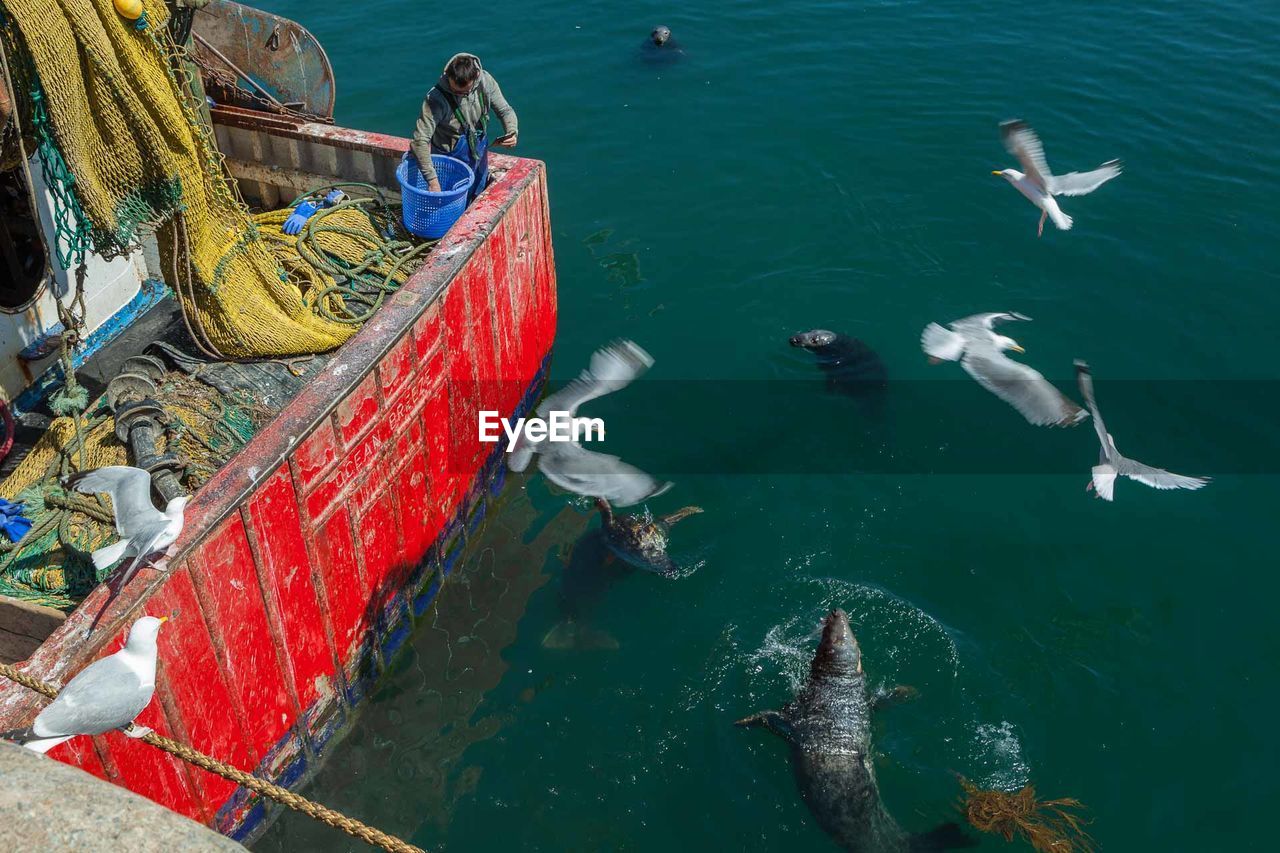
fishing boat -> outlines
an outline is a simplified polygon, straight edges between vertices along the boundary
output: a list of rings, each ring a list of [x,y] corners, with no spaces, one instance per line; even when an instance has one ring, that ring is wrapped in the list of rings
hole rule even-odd
[[[355,335],[334,350],[308,358],[229,365],[251,387],[258,369],[298,380],[276,385],[269,413],[233,455],[195,493],[166,565],[143,568],[125,584],[100,583],[72,607],[57,609],[0,595],[0,658],[52,684],[63,684],[90,662],[119,648],[130,623],[142,614],[171,617],[160,637],[156,695],[138,722],[262,778],[296,789],[315,771],[431,602],[505,481],[500,445],[480,443],[475,419],[482,408],[515,418],[530,410],[545,377],[557,320],[556,289],[544,165],[534,160],[491,154],[493,181]],[[78,275],[58,263],[55,203],[38,154],[19,157],[3,175],[4,280],[0,287],[0,381],[13,418],[14,451],[39,440],[42,408],[63,381],[67,358],[90,393],[122,399],[111,383],[125,373],[132,389],[151,368],[172,371],[199,348],[186,328],[156,236],[143,234],[132,252],[110,259],[93,254],[84,261],[82,326],[69,353],[58,300],[75,289]],[[192,21],[191,55],[202,69],[210,128],[241,197],[252,210],[274,210],[318,186],[346,181],[375,187],[390,206],[401,200],[395,175],[409,140],[333,124],[335,81],[320,43],[299,24],[237,3],[214,0]],[[117,732],[69,740],[48,753],[247,843],[264,829],[272,810],[257,795]],[[0,678],[0,730],[28,725],[46,699]],[[218,360],[202,357],[192,373],[211,370]]]

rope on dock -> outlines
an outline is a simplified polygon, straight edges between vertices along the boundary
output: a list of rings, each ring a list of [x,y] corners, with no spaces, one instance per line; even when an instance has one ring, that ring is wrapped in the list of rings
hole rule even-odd
[[[392,853],[426,853],[422,849],[352,818],[309,800],[284,788],[253,776],[164,736],[151,731],[142,740],[189,763],[227,779],[322,822],[335,827],[354,837]],[[52,699],[58,695],[58,689],[7,664],[0,663],[0,674],[25,687]]]

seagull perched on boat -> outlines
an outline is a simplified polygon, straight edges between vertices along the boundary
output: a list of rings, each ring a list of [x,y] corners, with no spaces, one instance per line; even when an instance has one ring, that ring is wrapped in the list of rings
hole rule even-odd
[[[1091,193],[1103,184],[1121,174],[1123,164],[1117,159],[1108,161],[1090,172],[1074,172],[1056,176],[1049,170],[1041,141],[1035,131],[1022,120],[1012,120],[1001,123],[1000,127],[1002,139],[1008,152],[1017,158],[1026,173],[1011,169],[993,170],[992,175],[1003,177],[1042,211],[1038,227],[1038,236],[1042,236],[1045,220],[1049,216],[1060,230],[1069,230],[1074,220],[1060,209],[1054,195],[1077,196]]]
[[[152,729],[131,724],[151,701],[155,687],[158,630],[168,617],[143,616],[131,627],[124,647],[114,654],[94,662],[71,679],[52,702],[40,712],[30,727],[0,733],[0,739],[11,740],[41,754],[77,735],[95,735],[121,728],[128,737],[139,738],[145,736]]]
[[[118,542],[94,551],[91,555],[95,569],[102,571],[123,558],[133,557],[120,582],[121,588],[133,575],[140,564],[150,555],[165,551],[178,537],[184,525],[184,509],[190,497],[182,496],[170,500],[163,511],[156,509],[151,500],[151,476],[145,470],[127,466],[108,466],[72,475],[64,480],[64,485],[86,494],[105,493],[111,497],[116,529],[120,538]]]
[[[1094,419],[1094,426],[1101,444],[1099,463],[1091,469],[1091,480],[1086,489],[1095,490],[1096,496],[1112,502],[1114,485],[1117,475],[1121,475],[1160,490],[1182,489],[1197,490],[1206,485],[1210,478],[1179,475],[1163,469],[1152,467],[1128,458],[1120,454],[1111,435],[1107,431],[1095,401],[1092,377],[1088,363],[1076,359],[1075,364],[1080,391]]]
[[[1066,397],[1037,371],[1004,355],[1004,349],[1021,353],[1025,350],[1013,339],[994,332],[995,323],[1012,320],[1030,321],[1030,317],[1012,312],[973,315],[950,323],[949,329],[932,322],[922,332],[921,345],[932,363],[959,360],[962,366],[978,383],[1015,408],[1033,425],[1071,426],[1088,416],[1084,410]]]
[[[531,441],[521,432],[508,455],[508,468],[517,472],[525,470],[536,453],[539,458],[539,467],[548,480],[560,487],[583,496],[603,498],[618,506],[630,506],[662,493],[673,485],[669,482],[661,482],[617,457],[585,449],[577,441]],[[570,418],[575,418],[579,407],[588,401],[623,388],[646,371],[653,363],[652,357],[632,340],[619,340],[597,350],[592,356],[588,367],[575,379],[563,388],[550,395],[537,407],[536,416],[548,421],[552,412],[567,412]]]

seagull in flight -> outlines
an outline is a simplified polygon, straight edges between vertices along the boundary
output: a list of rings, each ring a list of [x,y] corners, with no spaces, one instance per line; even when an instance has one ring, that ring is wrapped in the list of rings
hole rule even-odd
[[[1075,360],[1078,384],[1083,397],[1093,417],[1094,425],[1101,444],[1099,463],[1091,469],[1092,479],[1086,488],[1095,490],[1096,496],[1112,502],[1115,479],[1121,475],[1160,490],[1182,489],[1197,490],[1206,485],[1210,478],[1179,475],[1163,469],[1152,467],[1128,458],[1120,454],[1102,419],[1095,400],[1092,377],[1088,364],[1080,360]]]
[[[1077,196],[1089,194],[1105,183],[1121,174],[1123,164],[1117,159],[1108,161],[1096,169],[1088,172],[1073,172],[1056,176],[1052,174],[1048,166],[1041,141],[1035,131],[1023,120],[1012,120],[1001,123],[1000,128],[1003,142],[1008,152],[1018,160],[1024,171],[1005,169],[993,171],[993,175],[1003,177],[1041,211],[1037,234],[1041,237],[1046,218],[1051,218],[1059,230],[1069,230],[1074,220],[1061,210],[1054,196]]]
[[[1073,426],[1089,415],[1082,408],[1066,397],[1036,370],[1004,355],[1006,349],[1023,354],[1024,350],[1014,339],[994,332],[994,326],[999,322],[1015,320],[1030,321],[1029,317],[1015,312],[999,312],[975,315],[954,321],[946,328],[937,323],[931,323],[922,331],[921,346],[934,365],[943,361],[960,361],[962,367],[982,386],[1015,408],[1034,426]]]
[[[151,500],[151,476],[145,470],[127,466],[108,466],[72,475],[64,481],[66,486],[87,494],[100,493],[110,494],[119,541],[93,552],[92,558],[95,569],[104,570],[123,558],[133,557],[120,580],[120,589],[128,582],[142,562],[150,555],[165,551],[178,537],[184,525],[184,509],[190,497],[182,496],[170,500],[163,511],[156,509]]]
[[[672,486],[672,482],[662,482],[615,456],[588,450],[575,441],[530,441],[522,430],[508,455],[508,467],[517,473],[525,470],[536,454],[539,459],[539,468],[548,480],[560,487],[579,495],[604,499],[617,506],[634,505],[664,492]],[[654,362],[646,351],[630,340],[619,340],[597,350],[592,356],[588,367],[575,379],[563,388],[551,394],[537,407],[536,416],[548,421],[552,412],[567,412],[570,418],[576,418],[578,408],[584,403],[625,387],[645,372]]]

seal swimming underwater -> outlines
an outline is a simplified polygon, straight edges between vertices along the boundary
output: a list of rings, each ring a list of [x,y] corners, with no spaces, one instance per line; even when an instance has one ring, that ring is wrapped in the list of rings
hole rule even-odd
[[[668,534],[671,526],[691,515],[704,512],[698,506],[687,506],[671,514],[656,519],[647,511],[643,514],[615,515],[608,501],[598,497],[595,502],[602,519],[604,539],[610,551],[632,565],[670,578],[678,576],[678,567],[666,552]]]
[[[805,349],[817,356],[819,366],[827,376],[827,389],[853,397],[871,400],[882,398],[888,387],[888,372],[879,355],[861,340],[824,329],[815,329],[793,335],[789,340],[791,346]]]
[[[871,751],[871,715],[878,702],[868,694],[860,649],[843,610],[835,609],[824,620],[822,635],[807,681],[794,700],[780,711],[765,711],[737,721],[738,726],[763,726],[787,740],[791,747],[791,759],[800,793],[820,826],[845,848],[856,853],[902,853],[976,846],[955,824],[945,824],[925,835],[908,835],[885,809],[878,790]],[[897,688],[892,695],[903,695],[907,688]]]

